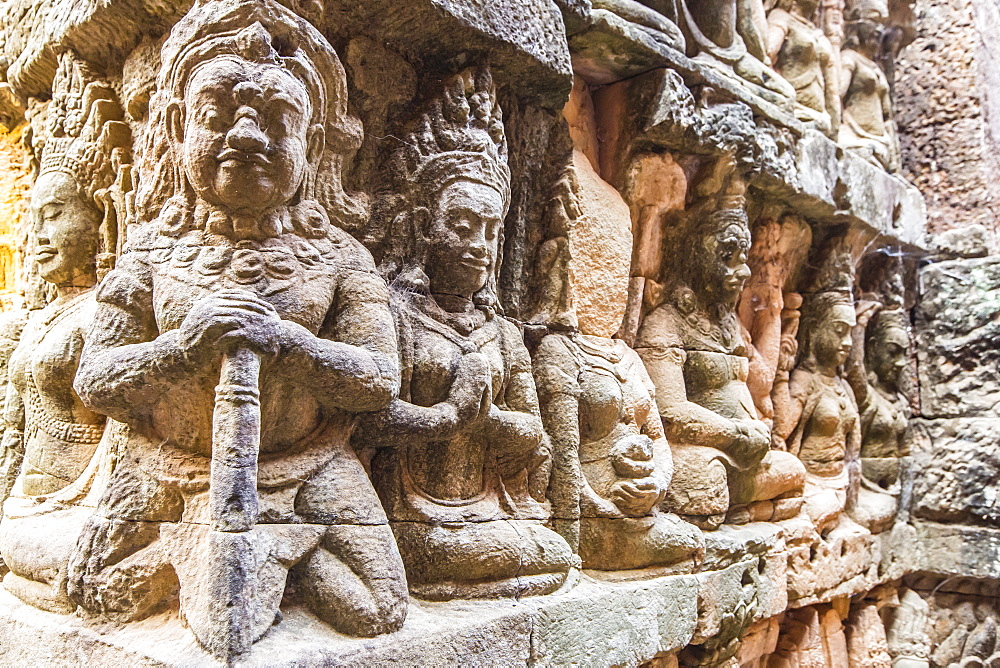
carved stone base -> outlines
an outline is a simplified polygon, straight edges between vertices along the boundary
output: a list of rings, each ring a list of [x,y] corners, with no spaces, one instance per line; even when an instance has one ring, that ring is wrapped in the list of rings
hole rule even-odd
[[[573,572],[565,586],[553,595],[515,600],[430,602],[411,599],[406,623],[401,631],[368,639],[338,635],[301,606],[283,606],[281,619],[235,665],[369,665],[395,663],[406,665],[450,664],[497,665],[594,663],[628,665],[677,652],[690,643],[729,633],[735,611],[741,626],[779,613],[786,605],[783,543],[772,526],[757,524],[716,533],[708,571],[691,575],[671,575],[638,582],[599,581],[600,573]],[[0,665],[216,665],[175,613],[165,613],[124,626],[90,622],[80,616],[49,613],[30,607],[0,588]],[[580,632],[587,629],[601,629],[600,633]]]

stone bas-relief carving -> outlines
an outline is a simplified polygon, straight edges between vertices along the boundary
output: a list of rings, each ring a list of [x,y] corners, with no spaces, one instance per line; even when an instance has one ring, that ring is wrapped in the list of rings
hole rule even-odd
[[[876,311],[880,303],[861,300],[858,306],[858,315],[850,364],[847,375],[857,401],[861,418],[861,480],[856,515],[862,523],[875,532],[887,527],[895,517],[900,486],[900,458],[909,454],[908,432],[909,402],[901,390],[901,377],[909,364],[909,318],[902,308],[886,308]],[[862,352],[864,360],[863,366],[858,363]]]
[[[847,505],[850,483],[849,462],[856,460],[860,449],[861,427],[856,401],[849,384],[840,374],[840,368],[847,360],[852,348],[852,332],[857,323],[850,291],[828,290],[807,296],[804,302],[800,333],[799,361],[790,378],[789,384],[795,428],[789,438],[787,449],[805,464],[806,474],[805,510],[819,531],[837,526]]]
[[[332,47],[314,28],[278,4],[234,1],[197,4],[172,30],[164,45],[140,173],[140,221],[115,269],[103,282],[75,384],[86,404],[126,424],[120,460],[71,562],[69,595],[86,610],[123,621],[140,619],[179,596],[180,613],[203,647],[225,660],[243,652],[273,624],[288,580],[315,615],[346,634],[373,635],[399,628],[406,612],[405,577],[394,539],[362,464],[348,444],[354,412],[380,409],[393,398],[399,378],[387,289],[366,249],[334,226],[342,208],[339,165],[360,140],[358,123],[347,115],[344,72]]]
[[[534,358],[536,377],[546,425],[553,438],[558,474],[551,494],[562,502],[554,510],[555,517],[572,526],[565,531],[577,545],[584,567],[602,570],[620,570],[683,564],[677,568],[692,570],[703,554],[702,538],[695,527],[666,512],[665,499],[674,467],[655,402],[655,390],[639,356],[621,341],[581,334],[569,336],[554,333],[542,341]]]
[[[770,449],[770,431],[766,423],[759,420],[746,384],[750,354],[735,312],[736,303],[749,271],[746,261],[750,238],[742,197],[728,197],[718,209],[705,215],[693,232],[693,251],[685,268],[674,268],[674,280],[663,289],[666,300],[645,317],[634,344],[656,387],[656,400],[675,459],[674,482],[668,495],[670,507],[704,528],[718,527],[733,507],[739,507],[733,519],[775,521],[795,516],[800,510],[803,473],[800,463],[790,454]]]
[[[766,34],[767,29],[764,6],[760,0],[712,0],[705,2],[694,0],[678,0],[682,26],[687,36],[688,53],[715,67],[730,71],[745,82],[756,94],[782,106],[795,99],[794,88],[771,68],[773,58],[767,49]]]
[[[23,132],[39,158],[31,201],[41,269],[53,303],[36,311],[10,364],[4,479],[13,488],[0,519],[0,554],[8,571],[0,595],[0,663],[341,664],[635,665],[886,665],[887,658],[985,662],[997,651],[984,604],[952,626],[918,605],[933,587],[916,582],[953,544],[942,540],[928,557],[925,523],[971,522],[986,537],[996,510],[990,495],[992,417],[929,426],[910,459],[906,388],[908,307],[855,281],[860,302],[803,281],[820,242],[842,232],[856,254],[896,254],[912,274],[919,259],[920,197],[879,163],[881,148],[848,145],[853,125],[881,137],[872,119],[892,120],[871,52],[874,36],[852,22],[858,57],[823,52],[822,25],[837,48],[837,19],[881,21],[887,10],[753,0],[493,2],[200,0],[196,3],[14,2],[0,19],[0,122],[29,110],[0,142],[0,166]],[[942,363],[937,370],[957,392],[920,383],[929,403],[989,410],[988,378]],[[843,101],[846,151],[789,114],[798,92],[799,117],[834,133],[832,102]],[[950,307],[960,287],[920,307],[968,332]],[[31,252],[0,224],[0,245]],[[45,157],[84,150],[72,165]],[[0,219],[11,209],[0,177]]]
[[[355,440],[357,447],[378,449],[371,463],[372,475],[400,546],[412,593],[431,600],[550,594],[562,584],[576,559],[563,539],[542,523],[550,516],[545,498],[550,467],[548,440],[542,426],[529,356],[517,326],[501,317],[496,288],[502,222],[510,199],[510,174],[501,112],[488,70],[467,71],[445,82],[406,135],[404,147],[388,165],[401,191],[390,219],[390,245],[381,264],[388,276],[399,345],[402,381],[398,400],[366,420]]]
[[[868,7],[865,3],[859,3],[846,27],[847,39],[840,55],[841,65],[839,80],[842,113],[838,139],[840,145],[859,154],[892,172],[899,168],[899,148],[892,102],[887,78],[876,60],[881,47],[884,33],[882,23],[886,19],[875,6]]]
[[[819,130],[832,137],[837,137],[840,120],[840,94],[837,75],[837,60],[830,41],[812,21],[818,7],[817,0],[782,0],[767,16],[767,53],[774,63],[776,71],[795,89],[796,117],[813,124]]]
[[[4,516],[0,524],[0,554],[9,572],[3,577],[4,588],[30,604],[52,611],[71,612],[76,608],[67,594],[67,569],[73,549],[108,472],[111,445],[105,435],[105,417],[85,407],[71,385],[80,360],[86,330],[97,308],[94,289],[98,276],[98,255],[114,249],[114,237],[102,222],[116,219],[107,192],[129,150],[130,134],[111,88],[70,52],[61,55],[52,101],[47,104],[47,133],[40,147],[40,167],[31,198],[33,245],[40,278],[55,288],[55,300],[30,317],[10,358],[4,416],[3,481]]]

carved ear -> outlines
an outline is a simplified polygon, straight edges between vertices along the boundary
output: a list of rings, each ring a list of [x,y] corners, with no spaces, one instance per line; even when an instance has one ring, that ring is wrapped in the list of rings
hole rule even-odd
[[[324,127],[320,124],[313,124],[308,131],[307,159],[308,163],[317,166],[325,148],[325,143],[326,139]]]
[[[166,122],[168,134],[172,143],[177,146],[183,142],[184,111],[182,103],[178,100],[173,100],[167,105],[166,112]]]

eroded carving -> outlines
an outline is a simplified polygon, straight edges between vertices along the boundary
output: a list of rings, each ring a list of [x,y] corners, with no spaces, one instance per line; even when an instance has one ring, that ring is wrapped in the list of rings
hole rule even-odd
[[[391,229],[390,245],[380,264],[391,283],[390,291],[398,336],[402,379],[399,399],[368,420],[354,441],[359,448],[378,448],[371,465],[373,479],[388,513],[406,568],[411,592],[429,599],[498,597],[550,593],[560,586],[576,559],[563,539],[542,523],[550,517],[545,496],[550,468],[548,441],[542,427],[528,353],[518,328],[501,315],[496,289],[502,222],[510,199],[510,174],[501,112],[489,70],[468,70],[449,79],[430,97],[387,168],[399,189],[385,220]]]
[[[839,79],[842,114],[838,143],[890,171],[896,171],[899,166],[899,148],[889,82],[877,61],[883,42],[883,24],[887,17],[881,13],[877,3],[860,2],[852,10],[846,28],[847,38],[840,56],[841,64]]]
[[[705,2],[694,0],[678,0],[682,23],[687,39],[688,53],[707,64],[734,74],[745,82],[757,94],[775,103],[786,104],[795,98],[794,88],[771,68],[774,59],[767,47],[767,26],[764,3],[759,0],[712,0]]]
[[[237,656],[274,624],[288,578],[313,613],[342,632],[367,636],[400,628],[407,608],[404,573],[390,528],[360,461],[348,444],[355,412],[381,409],[396,395],[398,368],[386,287],[367,251],[335,225],[348,208],[340,180],[342,161],[359,145],[360,125],[347,114],[344,70],[329,43],[310,25],[276,3],[233,0],[198,4],[176,25],[164,45],[140,173],[139,222],[116,269],[104,280],[75,385],[87,405],[125,423],[121,460],[78,547],[70,569],[70,596],[87,610],[121,620],[139,619],[179,597],[180,612],[200,643],[221,659]]]
[[[840,94],[837,75],[837,60],[829,38],[812,22],[818,6],[818,0],[783,0],[768,14],[767,50],[776,70],[795,89],[796,115],[802,120],[810,122],[818,129],[832,137],[837,137],[840,120]]]

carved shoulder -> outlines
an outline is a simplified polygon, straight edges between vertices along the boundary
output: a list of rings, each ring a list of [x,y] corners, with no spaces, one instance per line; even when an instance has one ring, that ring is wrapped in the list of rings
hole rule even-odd
[[[640,328],[635,343],[635,348],[684,348],[684,341],[680,325],[680,315],[672,305],[664,304],[654,310],[647,315]]]

